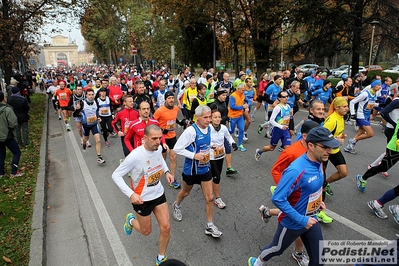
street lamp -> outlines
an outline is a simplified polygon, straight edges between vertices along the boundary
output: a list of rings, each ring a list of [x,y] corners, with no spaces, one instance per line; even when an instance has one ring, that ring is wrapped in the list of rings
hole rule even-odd
[[[373,21],[368,24],[371,24],[372,26],[372,31],[371,42],[369,56],[369,60],[368,65],[370,70],[371,61],[372,57],[373,43],[374,39],[374,35],[375,25],[379,24],[379,21],[373,20]]]
[[[288,17],[284,17],[283,20],[283,22],[281,24],[281,30],[282,34],[281,41],[282,41],[281,46],[281,51],[280,66],[280,70],[283,70],[284,64],[284,60],[283,56],[284,52],[284,33],[288,26],[289,26]]]

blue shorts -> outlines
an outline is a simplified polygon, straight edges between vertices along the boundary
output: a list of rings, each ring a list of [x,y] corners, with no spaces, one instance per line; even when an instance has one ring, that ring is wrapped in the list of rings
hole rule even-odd
[[[365,126],[370,126],[370,122],[369,119],[356,119],[356,126],[360,127]]]
[[[277,127],[273,127],[271,140],[269,144],[275,147],[278,143],[280,139],[281,140],[283,147],[291,145],[291,139],[288,128],[287,130],[283,130]]]
[[[98,124],[96,124],[92,126],[83,125],[82,127],[83,133],[84,136],[88,136],[90,135],[90,131],[91,131],[93,135],[98,134],[100,134],[100,129]]]
[[[82,117],[80,116],[78,117],[73,117],[74,121],[78,123],[81,123],[82,121]]]

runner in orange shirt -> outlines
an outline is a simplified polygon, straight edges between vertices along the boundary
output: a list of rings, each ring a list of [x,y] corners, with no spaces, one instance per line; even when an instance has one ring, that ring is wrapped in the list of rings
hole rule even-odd
[[[69,106],[72,94],[73,94],[71,90],[67,88],[66,87],[66,81],[62,80],[58,82],[60,87],[55,93],[55,97],[56,97],[58,101],[57,103],[62,111],[64,119],[64,121],[66,125],[66,130],[70,132],[71,128],[69,124],[70,117],[72,116],[72,110],[69,109]]]
[[[169,91],[165,93],[165,104],[156,110],[153,117],[159,122],[161,128],[167,144],[169,148],[170,162],[170,166],[171,174],[175,177],[176,170],[177,164],[177,157],[175,152],[173,149],[177,141],[176,134],[176,123],[177,123],[183,126],[186,125],[186,120],[179,121],[177,118],[179,110],[178,106],[174,105],[174,96],[173,92]],[[169,185],[177,189],[182,186],[175,180]],[[162,153],[165,160],[167,155],[167,150],[163,149]]]

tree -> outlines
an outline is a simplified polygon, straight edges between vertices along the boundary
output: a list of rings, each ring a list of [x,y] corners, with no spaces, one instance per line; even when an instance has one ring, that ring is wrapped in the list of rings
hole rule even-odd
[[[340,52],[345,52],[351,55],[352,73],[357,73],[359,68],[360,55],[369,50],[370,38],[371,37],[370,22],[377,20],[379,21],[379,30],[377,35],[389,40],[392,45],[398,47],[399,39],[397,34],[391,34],[399,31],[399,19],[397,15],[399,11],[397,0],[337,0],[313,1],[298,0],[296,4],[297,8],[293,9],[292,18],[295,30],[305,32],[303,40],[297,40],[297,44],[293,46],[290,52],[291,54],[300,53],[322,55],[330,57]]]
[[[74,8],[76,5],[76,1],[51,0],[33,1],[20,1],[2,0],[0,7],[0,67],[4,72],[5,80],[8,84],[13,73],[13,67],[15,67],[19,57],[29,57],[30,53],[38,53],[37,42],[40,38],[40,29],[46,21],[57,20],[68,12],[69,14],[74,13]],[[53,32],[58,29],[52,29]]]

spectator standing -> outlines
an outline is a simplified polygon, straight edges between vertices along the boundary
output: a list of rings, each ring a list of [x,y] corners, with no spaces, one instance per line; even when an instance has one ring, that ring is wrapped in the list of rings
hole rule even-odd
[[[8,99],[8,103],[13,109],[16,116],[17,116],[18,124],[16,128],[16,135],[17,141],[20,147],[24,147],[29,145],[29,129],[28,125],[29,117],[29,110],[30,108],[27,99],[21,95],[18,87],[13,87],[11,90],[11,95]],[[21,136],[21,130],[22,132],[23,142]]]

